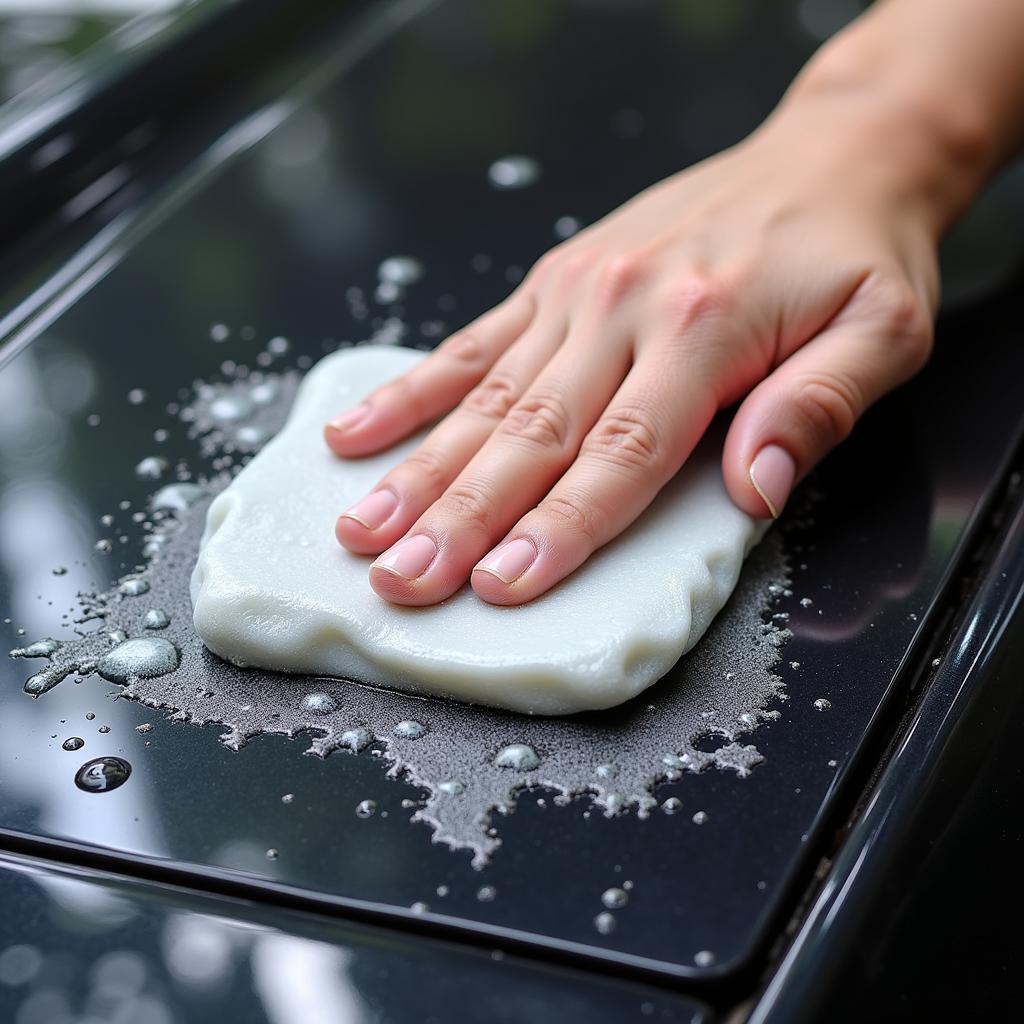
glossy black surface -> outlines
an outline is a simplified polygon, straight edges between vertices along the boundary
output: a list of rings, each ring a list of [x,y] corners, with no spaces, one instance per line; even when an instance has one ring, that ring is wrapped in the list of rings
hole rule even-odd
[[[368,336],[375,325],[351,315],[346,288],[372,289],[379,259],[406,252],[424,261],[427,274],[406,301],[407,342],[433,345],[439,319],[455,327],[503,296],[521,271],[553,242],[553,223],[564,214],[591,220],[655,179],[740,137],[767,111],[815,42],[788,8],[664,6],[625,10],[572,4],[444,3],[430,8],[360,60],[266,108],[197,164],[189,186],[133,211],[127,229],[13,338],[0,376],[0,554],[10,623],[33,638],[54,632],[76,589],[106,582],[139,558],[137,535],[113,557],[94,552],[101,513],[113,512],[130,532],[120,500],[139,508],[148,488],[130,470],[153,449],[152,431],[173,424],[161,410],[193,379],[215,376],[221,359],[249,362],[274,333],[293,339],[292,358]],[[895,721],[901,665],[922,655],[932,605],[976,510],[994,484],[1020,414],[1018,390],[1024,355],[1012,341],[1016,298],[940,330],[939,354],[921,380],[878,408],[817,477],[813,523],[791,536],[795,598],[782,604],[795,635],[785,652],[789,696],[780,721],[753,734],[767,760],[747,780],[712,771],[660,789],[683,798],[686,815],[584,820],[585,803],[541,811],[532,799],[496,824],[505,846],[483,874],[408,823],[400,800],[417,795],[369,757],[303,758],[304,742],[262,738],[235,755],[218,744],[216,731],[163,722],[152,711],[108,698],[101,681],[62,685],[36,703],[21,694],[24,664],[5,666],[0,696],[8,742],[0,753],[0,826],[30,835],[52,836],[300,889],[315,898],[403,908],[424,899],[448,922],[472,929],[510,929],[526,942],[566,944],[578,952],[675,973],[712,978],[751,964],[770,939],[826,838],[837,787]],[[996,230],[974,227],[976,263],[960,292],[1003,274],[1015,250],[1008,238],[1020,197],[1007,180]],[[135,770],[121,790],[98,797],[76,791],[72,776],[84,759],[102,754],[126,756]],[[539,159],[544,176],[532,189],[499,194],[486,184],[490,161],[520,151]],[[599,936],[591,924],[604,888],[628,877],[636,886],[612,936]],[[351,809],[370,795],[389,815],[358,822]],[[165,452],[202,464],[178,429]],[[232,325],[231,343],[211,344],[208,328],[217,321]],[[70,729],[88,738],[80,754],[59,747]],[[87,710],[113,729],[107,736],[84,731]],[[474,895],[484,882],[498,887],[498,899],[482,904]],[[699,950],[714,951],[714,967],[693,965]],[[151,396],[139,407],[125,399],[138,386]],[[132,726],[155,720],[155,732],[140,737]],[[241,325],[253,325],[255,340],[239,340]],[[833,703],[827,714],[813,710],[819,696]],[[477,254],[489,257],[490,270],[473,269]],[[689,819],[700,808],[709,816],[701,827]]]
[[[492,1024],[523,1021],[668,1022],[687,1024],[708,1019],[704,1008],[689,999],[642,985],[599,978],[486,949],[478,950],[372,928],[355,926],[134,881],[125,877],[84,872],[0,855],[0,904],[18,911],[0,920],[0,1019],[21,1024],[124,1021],[128,1024],[192,1024],[224,1020],[274,1024],[379,1024],[454,1020]]]
[[[1015,969],[1024,951],[1020,923],[1024,902],[1018,880],[1024,849],[1024,831],[1020,817],[1024,788],[1019,739],[1024,722],[1024,693],[1019,676],[1024,659],[1024,514],[1018,474],[1005,509],[1006,527],[984,567],[981,584],[940,662],[924,696],[846,842],[841,847],[800,932],[752,1019],[758,1022],[932,1020],[1011,1020],[1019,1014],[1019,987]]]

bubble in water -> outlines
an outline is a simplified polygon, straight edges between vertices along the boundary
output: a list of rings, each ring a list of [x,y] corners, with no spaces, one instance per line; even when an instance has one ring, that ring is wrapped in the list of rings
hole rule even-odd
[[[179,663],[179,653],[176,647],[166,639],[155,637],[127,639],[98,660],[97,670],[102,677],[112,682],[125,684],[135,678],[149,679],[164,675],[176,669]]]
[[[210,328],[209,334],[211,339],[215,342],[220,343],[227,341],[230,335],[230,331],[226,324],[220,323],[215,323]]]
[[[694,962],[701,967],[708,967],[715,963],[716,957],[711,951],[705,950],[701,950],[694,955]]]
[[[676,797],[669,797],[661,803],[661,808],[664,813],[670,815],[677,813],[682,807],[682,801]]]
[[[232,423],[243,420],[253,413],[253,403],[247,396],[237,394],[222,395],[214,399],[208,407],[209,414],[213,419],[222,423]]]
[[[144,578],[138,577],[128,577],[121,582],[118,588],[120,594],[131,597],[140,596],[148,592],[150,588],[149,584]]]
[[[35,658],[48,657],[54,654],[60,647],[59,642],[51,638],[43,638],[24,647],[11,650],[8,655],[13,658]]]
[[[302,707],[304,711],[314,714],[321,715],[327,715],[333,713],[337,707],[336,701],[328,694],[321,692],[313,692],[305,696],[302,702]]]
[[[359,753],[369,745],[372,741],[372,736],[369,731],[364,728],[355,728],[344,731],[339,738],[339,746],[350,750],[354,753]]]
[[[445,794],[455,796],[461,794],[465,789],[464,784],[456,780],[450,780],[439,783],[437,789]]]
[[[527,156],[513,155],[496,160],[489,168],[488,175],[491,185],[495,188],[501,190],[511,190],[524,188],[533,184],[540,178],[541,168],[537,161]]]
[[[825,698],[819,698],[814,701],[813,705],[816,710],[820,712],[824,712],[830,710],[832,706],[830,701]]]
[[[423,274],[423,265],[413,257],[405,256],[395,256],[383,260],[378,267],[378,279],[382,282],[387,282],[402,288],[412,284],[418,280]]]
[[[400,722],[395,726],[393,731],[395,736],[402,738],[414,740],[423,736],[426,732],[426,727],[420,722],[413,720],[406,720]]]
[[[288,352],[290,348],[290,343],[288,339],[282,336],[277,336],[269,340],[267,347],[267,351],[273,355],[280,356]]]
[[[494,760],[494,764],[499,767],[513,769],[519,771],[531,771],[539,767],[541,760],[538,754],[531,746],[524,744],[513,744],[500,749]]]
[[[557,237],[564,240],[570,237],[578,232],[582,226],[580,221],[576,218],[571,216],[562,216],[556,220],[554,227],[554,232]]]
[[[128,393],[128,401],[133,405],[139,405],[146,401],[147,393],[142,388],[133,388]]]
[[[372,817],[376,813],[378,805],[373,799],[365,799],[356,806],[355,812],[357,817],[364,818]]]
[[[73,736],[68,738],[63,742],[62,747],[65,751],[76,751],[84,747],[85,743],[84,739],[76,736]]]
[[[77,772],[74,780],[77,787],[85,792],[98,793],[117,789],[126,782],[132,771],[131,765],[124,759],[112,756],[106,756],[86,762]]]
[[[143,624],[146,629],[162,629],[167,627],[170,623],[170,618],[164,610],[157,608],[148,610],[143,620]]]
[[[165,443],[169,438],[169,431],[164,428],[159,428],[154,431],[153,440],[158,443]]]
[[[706,812],[702,811],[698,811],[693,815],[692,820],[694,824],[702,825],[708,821],[708,816]]]
[[[483,885],[478,890],[476,896],[477,900],[481,902],[491,902],[497,897],[497,889],[492,885]]]
[[[154,509],[168,510],[178,512],[184,512],[203,496],[204,492],[203,488],[195,484],[182,482],[165,486],[155,493],[152,499]]]
[[[449,893],[449,888],[446,884],[442,884],[437,886],[436,891],[437,896],[442,898],[446,897]]]
[[[158,479],[166,473],[169,467],[169,463],[165,458],[158,456],[150,456],[141,460],[135,467],[135,475],[141,479],[148,479],[153,480]]]
[[[616,924],[616,920],[613,914],[603,911],[595,916],[593,923],[596,930],[602,935],[609,935],[614,931]]]
[[[601,900],[604,906],[610,910],[624,907],[628,902],[628,894],[624,889],[616,887],[611,887],[602,893]]]

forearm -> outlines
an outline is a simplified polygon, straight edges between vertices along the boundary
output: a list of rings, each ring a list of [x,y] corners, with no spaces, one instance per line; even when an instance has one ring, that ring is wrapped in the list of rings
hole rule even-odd
[[[843,150],[836,137],[848,135],[858,149],[845,157],[863,162],[868,173],[893,174],[896,164],[909,200],[925,203],[937,234],[950,225],[991,174],[1024,143],[1024,6],[1021,0],[882,0],[821,48],[794,82],[772,120],[827,116],[831,127],[822,143]]]

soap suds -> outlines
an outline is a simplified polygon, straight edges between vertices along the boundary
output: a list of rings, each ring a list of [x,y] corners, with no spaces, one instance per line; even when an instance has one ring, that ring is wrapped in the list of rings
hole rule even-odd
[[[390,777],[401,777],[425,790],[411,818],[429,825],[437,842],[472,851],[474,865],[481,868],[500,845],[499,829],[492,828],[494,812],[507,813],[524,790],[539,787],[555,791],[558,803],[582,795],[608,816],[632,810],[644,817],[657,806],[656,785],[714,767],[745,776],[764,759],[748,739],[761,723],[779,717],[773,705],[785,697],[781,679],[773,673],[789,633],[771,607],[788,586],[789,571],[778,530],[773,530],[751,554],[732,597],[699,644],[658,684],[620,708],[562,718],[533,718],[368,687],[345,680],[281,675],[232,666],[208,652],[193,630],[189,586],[209,501],[229,484],[237,457],[251,454],[283,424],[298,382],[298,374],[284,373],[197,387],[195,399],[180,412],[201,450],[222,471],[203,485],[203,496],[191,485],[186,500],[154,502],[147,565],[130,577],[147,585],[116,585],[105,594],[83,595],[80,621],[91,629],[81,637],[23,652],[50,660],[25,686],[39,696],[73,673],[87,675],[126,639],[153,637],[154,610],[170,619],[157,635],[178,650],[178,664],[165,657],[163,675],[130,678],[117,695],[169,712],[172,721],[224,725],[223,743],[236,750],[261,733],[310,736],[309,755],[380,756]],[[664,810],[677,811],[678,796]]]

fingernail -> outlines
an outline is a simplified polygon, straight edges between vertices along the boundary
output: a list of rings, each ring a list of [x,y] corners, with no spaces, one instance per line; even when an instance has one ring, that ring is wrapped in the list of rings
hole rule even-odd
[[[351,429],[357,425],[369,415],[371,408],[367,402],[363,402],[358,405],[334,418],[328,422],[328,427],[340,431],[345,431]]]
[[[367,529],[376,530],[386,522],[394,512],[398,504],[398,498],[391,490],[381,489],[368,495],[342,513],[342,517],[351,519],[357,522]]]
[[[425,535],[418,535],[404,539],[384,553],[373,563],[373,567],[382,569],[409,580],[415,579],[422,575],[437,555],[437,546],[431,538]]]
[[[523,538],[518,538],[501,546],[484,558],[474,569],[488,572],[507,584],[511,584],[524,574],[537,557],[537,552],[533,542]]]
[[[779,445],[768,445],[758,453],[751,464],[749,474],[752,484],[765,503],[773,519],[777,519],[787,501],[794,482],[796,470],[795,463],[791,455]]]

